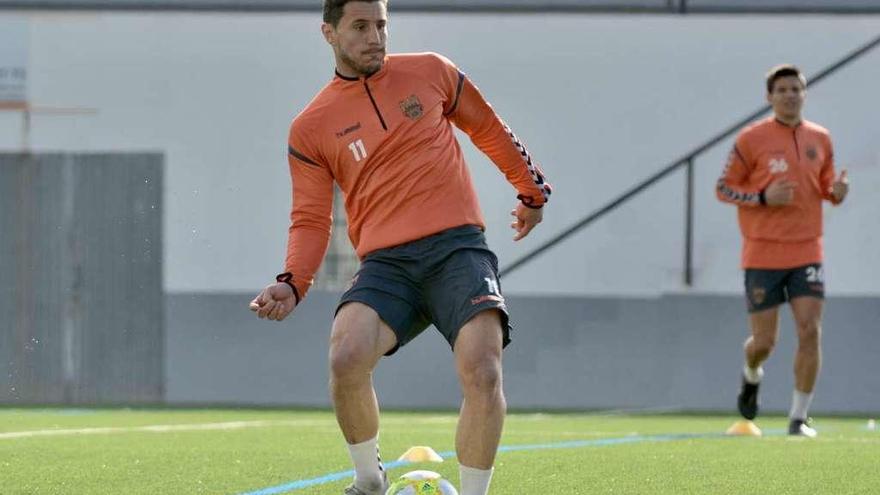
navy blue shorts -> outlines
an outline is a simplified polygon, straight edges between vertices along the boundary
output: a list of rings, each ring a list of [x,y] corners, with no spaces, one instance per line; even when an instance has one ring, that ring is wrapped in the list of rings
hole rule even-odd
[[[452,347],[462,326],[477,314],[488,309],[497,309],[501,316],[504,347],[510,342],[509,317],[498,279],[498,261],[494,253],[488,249],[482,230],[476,226],[469,225],[449,229],[433,235],[394,247],[376,250],[366,255],[348,290],[342,296],[336,312],[347,302],[360,302],[374,309],[396,334],[398,344],[385,355],[391,355],[433,323]]]
[[[749,312],[753,313],[774,307],[789,301],[793,298],[804,296],[824,298],[824,272],[821,263],[816,263],[788,269],[773,270],[769,269],[745,269],[745,289]]]

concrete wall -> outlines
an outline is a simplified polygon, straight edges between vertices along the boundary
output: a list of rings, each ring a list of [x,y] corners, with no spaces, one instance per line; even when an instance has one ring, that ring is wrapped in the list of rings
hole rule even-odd
[[[742,343],[747,333],[745,306],[742,298],[726,296],[669,296],[658,298],[513,297],[508,297],[515,329],[512,343],[504,354],[505,386],[510,408],[564,409],[657,408],[734,411],[742,359]],[[291,319],[281,323],[257,320],[246,308],[250,294],[209,295],[203,294],[173,295],[167,298],[166,399],[171,404],[221,403],[328,406],[327,379],[327,339],[338,294],[315,291]],[[880,338],[880,309],[875,298],[833,298],[828,301],[825,320],[824,365],[813,408],[817,412],[880,412]],[[390,358],[382,359],[375,375],[377,392],[383,406],[410,408],[456,408],[461,400],[449,348],[438,332],[431,328]],[[793,386],[792,363],[796,342],[790,316],[785,310],[778,349],[767,363],[761,402],[767,411],[788,411]]]
[[[96,115],[33,115],[33,145],[40,150],[166,150],[167,163],[164,270],[165,289],[170,292],[253,292],[282,267],[290,198],[285,143],[289,121],[332,76],[330,52],[319,33],[317,14],[30,14],[30,94],[34,104],[96,108]],[[472,77],[545,168],[557,191],[542,226],[521,243],[511,243],[507,217],[515,196],[493,165],[464,143],[487,220],[489,241],[505,265],[763,103],[763,73],[782,60],[799,63],[809,75],[880,33],[880,17],[822,16],[457,15],[392,13],[391,40],[393,51],[436,50],[451,57]],[[505,280],[508,293],[651,296],[682,292],[683,176],[676,174]],[[845,206],[827,211],[828,293],[842,295],[880,295],[880,258],[872,255],[880,244],[880,142],[875,121],[880,101],[872,96],[880,74],[880,51],[876,51],[810,91],[806,114],[834,132],[838,163],[849,167],[853,193]],[[739,236],[733,208],[716,202],[713,187],[731,144],[727,141],[697,161],[695,293],[739,294],[741,281],[738,265]],[[18,146],[19,115],[0,112],[0,149]]]

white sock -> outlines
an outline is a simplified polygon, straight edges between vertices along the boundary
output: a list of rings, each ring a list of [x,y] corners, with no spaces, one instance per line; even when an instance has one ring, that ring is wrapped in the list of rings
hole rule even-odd
[[[378,492],[383,488],[384,478],[384,470],[379,456],[378,437],[376,437],[361,443],[348,445],[349,452],[355,468],[355,483],[358,488],[372,492]]]
[[[756,368],[751,368],[746,364],[743,369],[743,374],[747,383],[753,384],[757,384],[761,382],[764,373],[763,369],[760,365]]]
[[[460,495],[487,495],[494,469],[483,470],[462,465],[459,466],[460,474],[461,491]]]
[[[813,393],[808,393],[794,390],[793,395],[792,404],[789,416],[789,419],[793,419],[806,420],[809,408],[813,397]]]

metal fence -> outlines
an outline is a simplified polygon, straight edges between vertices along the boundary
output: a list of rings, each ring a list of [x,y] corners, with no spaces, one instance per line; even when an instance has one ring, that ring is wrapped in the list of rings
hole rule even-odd
[[[0,403],[15,404],[44,403],[95,404],[159,402],[163,396],[164,339],[163,326],[161,212],[163,155],[155,154],[0,154],[0,385]]]
[[[315,277],[314,289],[343,290],[347,288],[360,265],[359,260],[349,239],[347,216],[344,207],[344,198],[337,184],[334,188],[333,220],[331,237],[327,252],[320,268]]]

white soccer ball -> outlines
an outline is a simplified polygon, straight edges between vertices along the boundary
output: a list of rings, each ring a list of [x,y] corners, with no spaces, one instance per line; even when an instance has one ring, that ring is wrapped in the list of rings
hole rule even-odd
[[[424,470],[419,470],[406,473],[392,483],[385,495],[458,495],[456,488],[439,474],[435,472]]]

